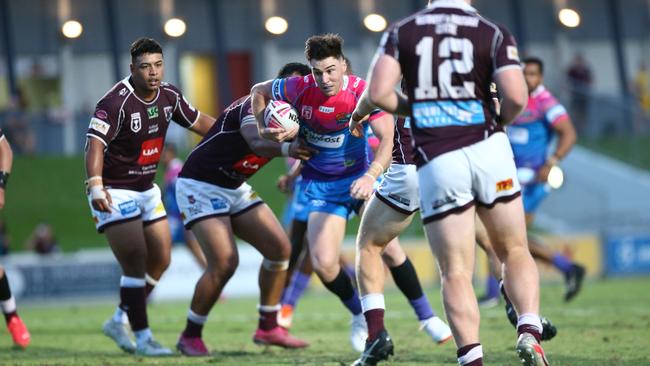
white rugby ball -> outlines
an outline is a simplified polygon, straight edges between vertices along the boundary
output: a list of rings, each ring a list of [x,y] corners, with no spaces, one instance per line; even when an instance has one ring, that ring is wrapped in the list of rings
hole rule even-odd
[[[296,132],[297,134],[299,127],[299,121],[298,114],[291,104],[283,101],[270,101],[264,112],[264,122],[267,127],[276,128],[283,128],[287,131]]]

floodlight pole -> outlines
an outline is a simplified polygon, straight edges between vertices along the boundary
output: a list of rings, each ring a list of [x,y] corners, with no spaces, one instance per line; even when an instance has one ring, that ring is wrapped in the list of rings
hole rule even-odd
[[[118,40],[118,31],[116,23],[115,10],[113,0],[104,0],[105,9],[106,13],[106,17],[108,32],[108,41],[111,54],[112,67],[114,75],[114,81],[120,80],[122,76],[120,74],[120,70]]]
[[[609,9],[609,14],[610,24],[612,31],[612,35],[619,79],[621,91],[621,94],[624,99],[624,113],[625,119],[631,129],[633,125],[633,117],[630,105],[631,97],[631,92],[629,86],[627,74],[627,67],[625,54],[623,48],[623,39],[621,30],[620,15],[620,10],[618,1],[614,0],[607,0],[607,5]]]
[[[313,19],[314,29],[316,34],[323,34],[325,31],[324,11],[323,6],[321,0],[312,0],[312,5]]]
[[[514,21],[513,27],[514,32],[517,42],[519,50],[524,51],[526,50],[526,35],[524,23],[525,23],[524,19],[525,15],[522,8],[521,4],[521,0],[510,0],[510,6],[511,10]]]
[[[9,90],[11,96],[17,95],[18,91],[16,80],[14,61],[14,52],[10,21],[9,16],[9,5],[7,0],[0,0],[0,28],[3,35],[2,40],[4,47],[4,51],[8,76]]]
[[[231,100],[231,83],[230,83],[228,62],[224,37],[226,32],[223,26],[224,22],[219,8],[222,2],[218,0],[207,0],[208,6],[210,10],[211,17],[214,21],[211,21],[217,66],[217,85],[219,106],[218,111],[229,104]]]

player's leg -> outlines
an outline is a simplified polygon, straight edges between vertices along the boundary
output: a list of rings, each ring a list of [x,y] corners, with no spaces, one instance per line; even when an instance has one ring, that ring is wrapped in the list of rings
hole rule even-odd
[[[22,320],[17,313],[16,301],[11,292],[6,272],[2,266],[0,266],[0,307],[5,318],[6,324],[13,341],[15,345],[24,349],[29,345],[31,339],[30,334]]]
[[[500,293],[499,284],[502,276],[501,271],[501,264],[492,246],[485,226],[477,215],[475,219],[476,241],[480,248],[483,249],[486,254],[488,263],[488,271],[486,282],[486,293],[478,299],[479,306],[486,307],[492,307],[498,305]]]
[[[167,218],[164,217],[150,221],[143,222],[145,239],[147,246],[146,294],[149,296],[157,284],[162,275],[169,265],[171,260],[171,234]]]
[[[110,246],[122,269],[123,275],[120,282],[120,308],[127,313],[130,325],[136,339],[135,352],[140,355],[153,356],[169,355],[172,351],[163,347],[153,339],[152,333],[149,327],[146,305],[145,277],[147,258],[147,247],[144,235],[142,220],[138,217],[133,219],[115,223],[105,228],[105,233]],[[127,344],[118,344],[126,351],[132,351]]]
[[[202,251],[201,247],[193,233],[189,230],[183,229],[183,235],[184,241],[189,251],[190,251],[197,262],[203,270],[207,267],[207,262],[205,256]]]
[[[282,307],[279,314],[278,321],[280,325],[288,329],[292,324],[292,317],[294,309],[298,301],[308,286],[312,273],[313,272],[306,242],[307,222],[305,216],[304,220],[295,217],[290,226],[289,236],[291,243],[291,253],[286,283],[281,300]]]
[[[200,244],[207,261],[207,266],[203,274],[197,282],[188,314],[186,325],[177,343],[177,347],[181,353],[191,356],[206,356],[210,354],[202,340],[202,330],[208,318],[209,313],[218,299],[223,289],[236,270],[239,260],[238,254],[229,216],[213,216],[196,221],[192,224],[191,229]]]
[[[258,204],[253,207],[245,210],[240,214],[233,215],[232,222],[233,228],[236,235],[253,246],[263,255],[264,259],[259,274],[260,302],[258,308],[260,316],[258,326],[253,338],[256,343],[261,344],[276,345],[289,348],[299,348],[308,346],[308,343],[290,336],[286,330],[278,326],[277,319],[282,291],[284,287],[291,249],[289,241],[281,225],[269,207],[265,204]]]

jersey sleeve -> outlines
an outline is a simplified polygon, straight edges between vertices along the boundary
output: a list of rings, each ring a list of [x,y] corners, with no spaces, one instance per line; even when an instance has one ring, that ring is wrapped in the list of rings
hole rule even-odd
[[[176,99],[176,103],[173,110],[172,116],[172,120],[178,124],[183,127],[188,128],[192,127],[198,120],[200,112],[188,101],[179,89],[169,83],[166,87],[167,88],[174,92]]]
[[[254,115],[251,104],[250,99],[249,97],[248,100],[241,106],[240,113],[239,122],[240,120],[240,126],[244,127],[243,126],[251,124],[257,126],[257,122]]]
[[[390,28],[383,33],[377,52],[378,55],[387,55],[392,57],[396,59],[399,57],[398,44],[397,29],[395,26],[391,26]]]
[[[87,132],[87,136],[91,138],[95,138],[101,141],[106,146],[113,140],[119,129],[119,125],[121,109],[114,97],[110,97],[101,100],[97,103],[94,114],[91,118]]]
[[[569,119],[568,113],[564,106],[557,101],[554,97],[551,96],[543,102],[543,110],[545,118],[546,123],[552,126],[562,121]]]
[[[272,85],[272,96],[273,100],[279,100],[288,102],[293,104],[296,100],[309,81],[309,75],[302,77],[299,76],[293,77],[273,80]]]
[[[499,34],[494,39],[492,60],[494,73],[513,68],[521,69],[521,64],[518,50],[515,38],[506,28],[499,26]]]

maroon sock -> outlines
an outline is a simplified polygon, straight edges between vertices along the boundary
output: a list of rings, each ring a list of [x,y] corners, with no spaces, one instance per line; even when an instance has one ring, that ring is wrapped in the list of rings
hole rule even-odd
[[[537,327],[534,326],[529,324],[522,324],[517,328],[517,332],[518,336],[522,334],[523,333],[528,333],[532,335],[536,338],[537,342],[540,343],[541,341],[541,335]]]
[[[258,324],[258,328],[264,330],[270,330],[278,326],[277,321],[277,316],[278,312],[277,310],[273,311],[264,311],[260,310],[259,313],[260,315]]]
[[[127,314],[131,327],[134,332],[148,328],[148,321],[146,307],[146,295],[144,287],[121,287],[120,290],[121,302],[120,306]]]
[[[364,316],[366,320],[368,328],[368,336],[367,340],[371,342],[377,338],[382,330],[384,330],[384,317],[385,309],[372,309],[364,312]]]
[[[462,347],[457,350],[457,356],[459,360],[459,364],[461,362],[461,358],[466,355],[473,349],[481,345],[480,343],[474,343]],[[469,362],[461,363],[462,366],[483,366],[482,357],[482,356],[478,358]]]
[[[186,327],[184,331],[183,332],[183,336],[191,338],[202,337],[202,330],[204,325],[203,324],[199,324],[194,322],[189,319],[187,319]]]

